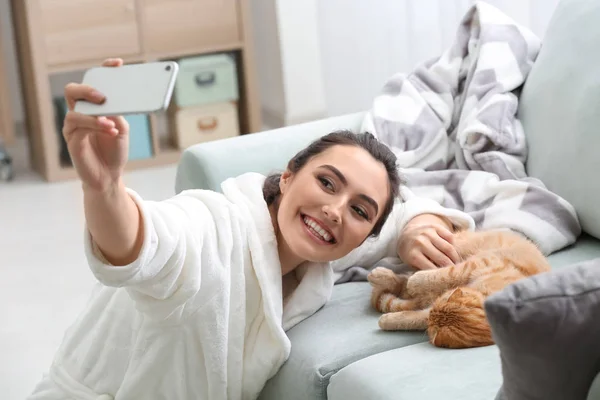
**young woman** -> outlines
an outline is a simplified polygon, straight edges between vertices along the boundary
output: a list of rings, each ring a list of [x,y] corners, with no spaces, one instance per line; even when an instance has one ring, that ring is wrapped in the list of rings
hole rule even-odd
[[[355,265],[371,265],[384,257],[397,254],[421,269],[450,263],[458,257],[452,246],[452,225],[473,226],[468,216],[423,199],[410,198],[401,203],[396,198],[401,184],[393,153],[371,135],[336,132],[325,136],[295,155],[283,174],[266,177],[251,172],[223,182],[222,193],[192,189],[163,202],[144,201],[122,183],[122,175],[128,152],[128,125],[122,117],[98,118],[73,113],[76,100],[103,102],[103,96],[92,88],[71,83],[65,91],[69,109],[63,132],[83,187],[86,224],[85,249],[89,265],[100,283],[84,312],[67,332],[47,376],[37,386],[29,399],[256,399],[266,381],[274,375],[290,354],[290,343],[285,331],[317,311],[328,299],[334,283],[333,262],[337,271]],[[107,60],[104,65],[118,67],[122,60]]]

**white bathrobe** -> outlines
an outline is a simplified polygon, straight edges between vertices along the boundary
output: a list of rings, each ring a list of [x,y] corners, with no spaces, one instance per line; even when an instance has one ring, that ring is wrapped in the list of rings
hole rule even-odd
[[[268,379],[272,377],[289,357],[291,345],[285,331],[314,313],[328,300],[335,282],[331,264],[308,264],[296,269],[299,284],[283,302],[281,269],[274,230],[262,192],[265,177],[252,172],[223,182],[223,194],[201,190],[189,190],[163,202],[143,201],[134,191],[129,192],[140,208],[144,226],[145,237],[140,256],[132,264],[120,267],[110,266],[101,256],[86,231],[85,248],[90,267],[100,283],[85,311],[67,332],[47,376],[39,383],[30,399],[197,399],[255,399]],[[448,216],[457,224],[471,228],[474,222],[465,214],[444,208],[431,200],[410,198],[405,204],[398,204],[378,240],[370,240],[334,265],[337,272],[353,265],[365,265],[394,254],[399,232],[408,220],[420,213],[435,213]]]

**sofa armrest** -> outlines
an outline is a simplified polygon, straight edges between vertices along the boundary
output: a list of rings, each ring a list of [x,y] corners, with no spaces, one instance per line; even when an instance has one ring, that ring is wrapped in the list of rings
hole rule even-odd
[[[266,175],[276,171],[283,171],[288,161],[299,151],[315,139],[335,130],[346,129],[357,132],[360,128],[365,114],[361,112],[306,123],[277,129],[194,145],[184,150],[177,169],[175,191],[179,193],[187,189],[208,189],[221,192],[221,183],[228,178],[237,176],[247,172],[258,172]]]

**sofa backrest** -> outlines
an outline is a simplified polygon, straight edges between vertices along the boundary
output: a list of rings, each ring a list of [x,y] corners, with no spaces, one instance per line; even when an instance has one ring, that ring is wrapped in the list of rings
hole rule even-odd
[[[232,138],[199,144],[186,149],[183,153],[177,169],[175,189],[177,193],[187,189],[208,189],[221,192],[221,182],[227,179],[248,172],[257,172],[266,175],[275,172],[282,172],[291,158],[315,139],[335,130],[346,129],[357,132],[360,128],[364,117],[364,113],[359,113],[330,118],[263,132],[244,135]]]
[[[528,174],[541,180],[549,189],[565,199],[575,207],[584,231],[600,239],[600,156],[600,0],[562,0],[558,5],[545,34],[541,50],[522,90],[518,115],[522,123],[528,141],[529,153],[526,165]]]

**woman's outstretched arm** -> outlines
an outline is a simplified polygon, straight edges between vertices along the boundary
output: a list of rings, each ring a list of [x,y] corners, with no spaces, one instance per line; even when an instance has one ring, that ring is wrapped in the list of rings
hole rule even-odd
[[[105,96],[88,85],[72,83],[65,87],[64,95],[69,109],[65,119],[62,132],[76,171],[82,183],[84,195],[84,205],[86,222],[94,242],[109,262],[116,265],[127,265],[137,258],[143,241],[143,233],[139,210],[126,191],[122,179],[123,170],[127,162],[129,143],[129,125],[123,117],[99,117],[81,114],[74,111],[76,102],[83,101],[100,104],[106,101]],[[102,63],[104,67],[120,67],[124,62],[120,59],[109,59]]]
[[[125,185],[120,181],[117,186],[106,191],[99,192],[92,189],[84,188],[84,208],[87,227],[95,244],[107,262],[115,266],[125,266],[136,260],[140,252],[144,238],[143,224],[138,207],[126,190]]]

